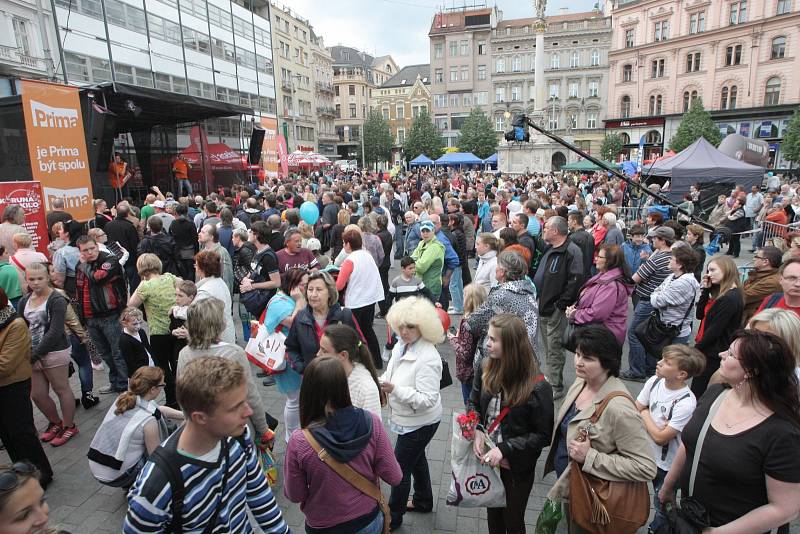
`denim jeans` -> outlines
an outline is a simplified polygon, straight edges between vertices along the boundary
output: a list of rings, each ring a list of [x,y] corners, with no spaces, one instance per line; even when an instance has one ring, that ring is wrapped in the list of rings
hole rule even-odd
[[[637,337],[634,332],[637,325],[647,320],[653,309],[648,298],[641,298],[634,309],[634,313],[628,331],[629,353],[629,369],[630,373],[638,377],[643,377],[647,376],[647,369],[646,352],[644,348]]]
[[[93,370],[89,353],[87,349],[77,336],[70,334],[70,339],[72,351],[71,356],[73,360],[77,365],[82,394],[91,393],[93,389]]]
[[[119,348],[119,341],[122,330],[119,321],[119,314],[106,317],[93,317],[87,318],[87,328],[92,340],[109,368],[109,383],[112,389],[119,391],[126,391],[128,386],[128,376],[126,363]]]
[[[657,467],[657,474],[652,482],[653,486],[653,501],[654,517],[648,528],[654,532],[667,520],[663,512],[658,496],[660,490],[663,485],[665,478],[668,472]]]
[[[456,313],[463,313],[463,288],[462,271],[460,267],[454,269],[450,279],[449,288],[451,299],[451,303]]]
[[[384,518],[383,512],[379,511],[375,518],[374,518],[372,522],[363,528],[353,533],[355,534],[381,534],[383,530]]]
[[[403,234],[403,224],[396,224],[395,228],[394,243],[394,259],[401,259],[403,255],[403,248],[404,243]]]
[[[429,468],[425,453],[425,449],[433,437],[439,425],[439,421],[422,427],[414,431],[398,436],[395,447],[395,455],[403,474],[402,482],[392,488],[389,503],[392,517],[391,524],[393,528],[399,527],[402,523],[411,488],[411,479],[413,475],[414,494],[412,499],[415,509],[422,511],[429,511],[433,509],[434,499],[432,492]]]
[[[193,194],[193,190],[191,182],[187,179],[178,179],[178,195],[182,197],[184,188],[188,191],[188,195],[190,198]]]
[[[466,406],[470,397],[473,386],[472,381],[468,382],[460,382],[462,395],[464,402],[465,406]]]
[[[251,332],[250,323],[254,318],[245,308],[241,301],[241,297],[237,296],[236,306],[238,307],[238,312],[240,320],[242,325],[243,339],[246,343],[248,339],[249,340]]]

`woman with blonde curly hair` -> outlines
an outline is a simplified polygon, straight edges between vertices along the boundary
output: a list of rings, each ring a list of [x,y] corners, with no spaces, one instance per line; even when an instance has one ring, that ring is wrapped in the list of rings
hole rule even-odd
[[[444,330],[433,304],[427,299],[420,297],[409,297],[396,302],[389,311],[386,318],[393,331],[397,333],[399,339],[393,350],[385,372],[380,378],[381,388],[387,396],[391,411],[390,426],[398,435],[395,448],[395,456],[403,472],[402,483],[393,487],[389,502],[392,530],[399,527],[407,510],[427,513],[432,511],[434,500],[425,449],[438,428],[442,415],[440,384],[442,372],[442,359],[436,347],[444,339]],[[412,475],[414,479],[414,495],[409,499]]]

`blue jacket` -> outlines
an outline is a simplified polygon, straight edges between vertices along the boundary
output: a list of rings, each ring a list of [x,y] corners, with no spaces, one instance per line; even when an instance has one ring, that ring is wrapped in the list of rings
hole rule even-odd
[[[407,230],[405,240],[405,255],[409,256],[415,251],[417,246],[422,239],[419,229],[420,223],[415,221]]]
[[[440,230],[436,232],[436,238],[445,246],[445,261],[444,270],[452,270],[460,266],[460,262],[457,254],[454,249],[450,240],[441,228]]]
[[[628,240],[621,246],[625,256],[626,262],[631,270],[630,273],[636,273],[641,264],[645,261],[639,256],[642,251],[652,254],[652,249],[649,244],[645,242],[641,245],[637,246],[632,241]]]

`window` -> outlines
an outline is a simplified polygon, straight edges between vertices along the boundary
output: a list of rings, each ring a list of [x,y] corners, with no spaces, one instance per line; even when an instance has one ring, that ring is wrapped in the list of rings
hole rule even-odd
[[[569,128],[574,129],[578,128],[578,114],[573,112],[574,113],[570,113],[568,118],[569,122]]]
[[[700,51],[695,53],[691,53],[687,55],[686,66],[686,72],[695,72],[700,70],[701,56]]]
[[[436,128],[440,131],[447,130],[448,128],[447,121],[447,117],[437,117],[435,118],[435,122]]]
[[[516,102],[521,100],[521,94],[522,90],[521,86],[512,86],[511,91],[511,100]]]
[[[495,102],[497,103],[501,103],[505,101],[505,88],[503,87],[496,87],[495,90]]]
[[[451,94],[450,93],[449,104],[451,108],[456,108],[460,106],[459,101],[460,101],[459,94]]]
[[[692,92],[686,91],[683,94],[683,111],[686,112],[688,111],[690,107],[692,102],[697,98],[698,94],[696,90],[690,91]]]
[[[649,115],[660,115],[662,112],[662,95],[651,95],[649,101]]]
[[[403,119],[405,118],[404,113],[405,109],[403,104],[396,106],[396,119]]]
[[[551,57],[551,69],[559,69],[560,67],[560,57],[558,53],[553,53]]]
[[[557,115],[553,115],[549,117],[549,122],[548,126],[550,130],[557,130],[559,127],[559,116]]]
[[[482,91],[480,92],[475,92],[473,95],[473,101],[474,105],[488,105],[488,91]]]
[[[486,80],[486,66],[484,65],[478,65],[477,70],[478,81],[479,80]]]
[[[532,84],[534,83],[530,83],[528,86],[529,90],[529,95],[528,99],[531,101],[535,101],[536,87]]]
[[[341,106],[340,104],[336,104],[335,107],[335,118],[341,118]]]
[[[521,62],[521,57],[515,55],[512,59],[512,72],[520,72],[522,63]]]
[[[689,33],[692,34],[701,33],[705,31],[705,11],[699,11],[701,12],[694,13],[690,15]]]
[[[444,45],[441,43],[438,43],[434,44],[434,54],[437,59],[443,58],[444,54]]]
[[[600,64],[600,55],[599,51],[594,51],[592,52],[591,57],[591,66],[599,66]]]
[[[578,98],[579,96],[579,82],[570,82],[569,87],[569,98]]]
[[[599,82],[595,80],[589,82],[588,89],[588,95],[590,98],[595,97],[599,97]]]
[[[723,86],[721,92],[720,109],[735,109],[736,105],[736,101],[738,94],[738,87],[734,85],[735,86]]]
[[[498,58],[496,61],[496,71],[497,73],[501,73],[505,72],[505,62],[504,58]]]
[[[458,54],[458,41],[452,41],[449,43],[450,53],[450,57],[456,57]]]
[[[462,96],[462,103],[464,107],[471,107],[472,105],[472,97],[471,93],[464,93]]]
[[[397,131],[397,143],[400,145],[404,144],[405,140],[405,129],[401,128],[400,127]]]
[[[478,55],[486,55],[487,49],[486,42],[484,41],[478,41]]]
[[[664,77],[665,73],[665,59],[659,59],[651,61],[651,78],[657,78]]]
[[[384,107],[383,109],[382,107],[382,116],[384,120],[389,120],[390,118],[390,111],[388,107]]]
[[[340,87],[339,85],[335,85],[334,88],[335,96],[340,96]]]
[[[438,94],[434,95],[434,106],[438,108],[446,108],[447,106],[447,95],[445,94]]]
[[[587,113],[587,118],[586,127],[592,129],[597,127],[598,113],[593,111],[591,111]]]
[[[622,77],[622,81],[625,82],[631,82],[632,80],[632,65],[630,64],[626,64],[623,66]]]
[[[458,81],[458,71],[457,67],[451,67],[449,71],[449,80],[450,82],[454,82]]]
[[[560,86],[558,82],[551,82],[549,86],[549,91],[548,93],[550,98],[554,98],[555,99],[559,98],[559,92]]]
[[[355,103],[349,105],[349,117],[352,118],[356,118],[357,116],[357,108]]]
[[[625,31],[625,46],[626,48],[630,48],[634,47],[634,31],[633,29],[629,29]]]
[[[764,105],[778,105],[780,98],[781,82],[780,78],[776,77],[770,77],[766,83]]]
[[[349,85],[348,86],[348,94],[351,96],[355,96],[355,85],[351,85],[353,84]]]
[[[742,49],[742,45],[731,45],[726,48],[726,58],[725,65],[728,66],[741,65]]]
[[[776,15],[779,15],[788,13],[791,11],[791,7],[792,1],[790,0],[778,0],[776,12]]]
[[[621,99],[620,110],[620,114],[622,118],[629,118],[631,111],[631,101],[630,96],[625,95]]]
[[[495,115],[495,131],[501,132],[505,130],[504,119],[504,115],[502,114],[497,114],[499,115]]]
[[[770,59],[780,59],[785,57],[786,41],[786,37],[782,36],[778,36],[772,40],[771,54]]]
[[[468,54],[468,41],[466,40],[461,40],[460,43],[460,48],[461,56],[467,56]]]
[[[469,67],[465,65],[462,65],[460,69],[461,76],[461,80],[466,82],[469,78]]]
[[[660,133],[656,130],[650,130],[645,136],[645,143],[652,144],[657,144],[661,142],[661,137]]]
[[[579,52],[575,51],[573,51],[570,61],[570,68],[576,68],[580,66],[579,63]]]
[[[731,3],[730,6],[730,18],[729,20],[731,25],[739,24],[743,23],[747,21],[747,0],[739,0]]]
[[[31,55],[29,27],[30,25],[28,21],[14,16],[12,19],[16,42],[18,50],[24,55],[29,56]]]
[[[654,24],[654,40],[657,42],[667,40],[668,36],[669,26],[669,21],[659,21]]]
[[[434,76],[435,83],[443,83],[443,70],[444,69],[439,68],[435,69],[435,78]]]

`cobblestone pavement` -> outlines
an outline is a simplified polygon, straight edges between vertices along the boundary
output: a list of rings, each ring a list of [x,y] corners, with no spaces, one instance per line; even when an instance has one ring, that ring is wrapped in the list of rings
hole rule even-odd
[[[51,526],[76,534],[119,533],[127,509],[124,490],[103,486],[92,477],[88,468],[86,453],[92,438],[114,397],[105,394],[100,405],[88,411],[78,408],[75,418],[81,432],[65,445],[59,448],[43,445],[55,471],[55,478],[46,495],[50,506]],[[450,478],[450,448],[452,413],[464,409],[459,388],[456,384],[442,390],[443,414],[442,422],[427,451],[434,493],[438,498],[432,514],[406,514],[401,532],[434,533],[440,532],[487,533],[486,509],[455,508],[445,504]],[[555,479],[553,474],[541,479],[546,449],[537,465],[537,479],[530,497],[526,514],[526,523],[531,533],[546,496]],[[285,518],[295,532],[303,532],[304,519],[298,505],[287,501],[279,484],[274,490]],[[260,387],[266,410],[282,421],[284,398],[272,387]],[[277,457],[282,468],[284,446],[282,424],[276,442]],[[455,370],[454,356],[448,345],[443,343],[440,347],[442,355],[448,359],[451,371]],[[375,320],[375,330],[381,343],[385,342],[386,332],[385,321]],[[107,383],[107,372],[95,372],[95,391]],[[568,360],[565,370],[565,380],[570,384],[574,379],[574,371]],[[37,427],[44,428],[47,422],[35,409]],[[635,396],[641,388],[641,384],[628,382],[631,393]],[[73,390],[79,395],[79,385],[76,374],[72,379]],[[384,409],[383,416],[384,424],[388,428],[389,409]],[[8,456],[2,450],[0,462],[8,462]],[[749,262],[749,257],[739,260],[740,265]],[[794,522],[793,530],[800,529],[800,523]],[[388,487],[384,486],[384,491],[388,496]]]

